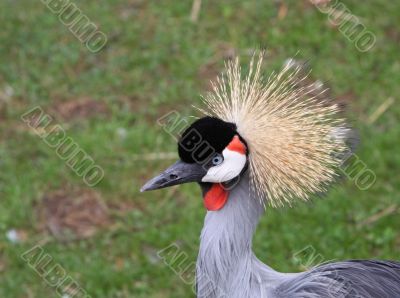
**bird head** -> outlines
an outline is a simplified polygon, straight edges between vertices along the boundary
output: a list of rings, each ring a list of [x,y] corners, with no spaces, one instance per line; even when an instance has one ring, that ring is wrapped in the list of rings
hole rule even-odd
[[[279,72],[264,80],[261,73],[262,53],[257,63],[252,59],[247,77],[242,77],[239,59],[227,63],[225,73],[213,85],[213,90],[204,97],[205,108],[200,110],[207,116],[196,121],[184,131],[178,143],[179,161],[143,186],[142,191],[151,190],[189,182],[197,182],[201,184],[206,208],[213,211],[221,209],[227,201],[230,192],[244,173],[248,173],[250,190],[261,200],[274,207],[289,204],[298,199],[305,201],[313,195],[323,193],[338,175],[338,169],[349,152],[348,140],[351,130],[339,113],[341,108],[327,96],[326,90],[314,84],[304,85],[307,76],[301,76],[299,67],[288,64]]]
[[[198,182],[202,187],[204,194],[204,204],[207,209],[213,211],[221,209],[225,204],[228,198],[229,191],[236,185],[240,178],[247,168],[248,149],[246,143],[236,130],[236,124],[227,122],[215,117],[207,116],[197,120],[188,127],[183,133],[178,143],[178,151],[180,160],[171,166],[163,172],[146,183],[141,190],[145,191],[158,189],[175,185],[191,182]]]

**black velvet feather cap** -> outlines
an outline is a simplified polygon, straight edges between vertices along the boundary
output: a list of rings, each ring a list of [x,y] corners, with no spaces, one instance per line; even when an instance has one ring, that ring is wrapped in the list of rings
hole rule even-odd
[[[215,117],[206,116],[197,120],[188,127],[183,133],[178,143],[178,152],[181,160],[187,163],[197,163],[201,164],[206,162],[216,153],[221,153],[237,133],[235,124],[227,122]]]

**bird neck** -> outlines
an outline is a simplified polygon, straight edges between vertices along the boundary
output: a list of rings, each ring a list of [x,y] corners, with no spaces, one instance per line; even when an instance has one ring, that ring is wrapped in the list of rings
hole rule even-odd
[[[231,297],[233,296],[225,291],[233,292],[233,288],[236,288],[235,292],[235,297],[241,291],[245,291],[249,288],[254,262],[259,262],[254,255],[252,251],[252,239],[260,217],[263,213],[264,209],[259,199],[254,196],[250,190],[248,175],[244,174],[237,186],[229,192],[228,200],[222,209],[215,211],[208,211],[206,215],[201,235],[200,248],[197,263],[197,281],[198,297],[217,297],[224,295]],[[240,284],[248,282],[246,285]]]

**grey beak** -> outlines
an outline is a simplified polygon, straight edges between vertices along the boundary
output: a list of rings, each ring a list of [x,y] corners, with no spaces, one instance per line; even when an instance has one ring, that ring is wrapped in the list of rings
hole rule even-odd
[[[191,182],[200,182],[202,178],[207,172],[203,167],[203,166],[195,163],[191,164],[180,161],[177,162],[164,171],[164,172],[148,181],[140,190],[142,192],[152,190],[159,189],[171,186]]]

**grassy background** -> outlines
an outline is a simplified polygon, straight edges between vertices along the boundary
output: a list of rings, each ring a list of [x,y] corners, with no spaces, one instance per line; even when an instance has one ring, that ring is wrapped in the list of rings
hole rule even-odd
[[[149,161],[136,157],[155,152],[175,152],[176,143],[155,121],[170,110],[177,110],[185,117],[195,113],[191,105],[200,103],[200,94],[209,88],[209,80],[214,78],[222,68],[224,59],[235,52],[246,62],[253,49],[267,48],[266,69],[275,68],[297,53],[297,58],[309,60],[313,69],[312,77],[328,81],[334,95],[348,103],[355,126],[359,129],[362,140],[358,155],[377,176],[376,184],[366,191],[359,190],[351,180],[347,180],[330,192],[326,199],[279,210],[268,209],[255,236],[254,249],[258,257],[279,271],[297,271],[305,269],[291,257],[310,244],[324,260],[358,258],[399,259],[400,239],[400,217],[397,207],[400,203],[399,107],[396,96],[400,93],[400,64],[399,60],[400,26],[400,1],[343,1],[346,5],[378,39],[372,50],[362,53],[329,22],[328,16],[320,12],[306,0],[302,1],[204,1],[197,24],[190,21],[191,1],[147,1],[143,0],[81,1],[73,2],[109,37],[106,47],[96,55],[88,51],[41,1],[0,1],[0,206],[0,297],[56,297],[55,289],[49,286],[19,256],[38,243],[93,297],[187,297],[193,295],[190,288],[156,257],[156,252],[174,242],[178,243],[190,261],[195,261],[199,242],[198,238],[205,212],[197,186],[189,185],[141,195],[139,188],[146,180],[171,163],[172,159]],[[107,206],[109,223],[97,229],[95,234],[82,240],[62,241],[41,227],[38,209],[56,190],[73,199],[75,190],[85,191],[89,188],[66,166],[64,161],[20,120],[21,114],[37,104],[53,117],[67,132],[105,171],[105,178],[93,190]],[[395,101],[377,120],[370,123],[369,118],[390,97]],[[20,240],[14,243],[5,235],[13,229],[17,230]]]

